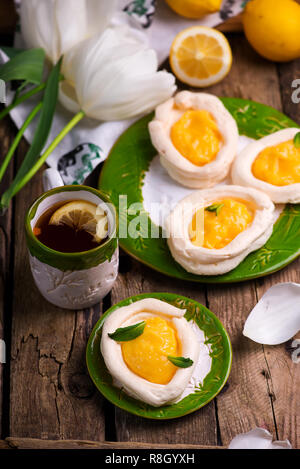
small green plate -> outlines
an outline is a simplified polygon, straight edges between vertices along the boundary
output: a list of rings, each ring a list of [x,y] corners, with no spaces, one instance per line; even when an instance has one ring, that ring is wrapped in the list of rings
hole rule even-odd
[[[188,298],[174,294],[166,293],[151,293],[134,296],[122,301],[110,308],[100,319],[95,326],[88,341],[86,353],[87,364],[89,373],[94,383],[103,396],[120,408],[138,416],[151,419],[171,419],[180,417],[195,411],[207,404],[217,395],[226,383],[231,369],[232,355],[231,343],[227,333],[222,324],[214,314],[204,306],[197,302]],[[212,361],[212,366],[202,385],[200,384],[196,391],[175,404],[158,407],[154,407],[129,397],[125,392],[113,386],[111,377],[105,365],[100,349],[101,332],[104,321],[111,313],[120,307],[125,306],[144,298],[156,298],[182,309],[186,309],[185,317],[188,321],[193,320],[203,332],[206,338],[206,343],[210,345]]]
[[[223,275],[215,276],[202,276],[193,274],[186,271],[172,257],[167,245],[166,239],[162,237],[162,231],[159,227],[160,238],[151,238],[151,225],[155,225],[150,219],[145,209],[140,211],[140,216],[147,218],[147,232],[140,231],[136,238],[128,237],[120,238],[120,246],[128,253],[143,263],[156,270],[169,276],[187,280],[205,283],[227,283],[243,281],[260,277],[278,271],[294,260],[300,253],[300,204],[295,205],[287,205],[274,226],[273,234],[262,248],[248,255],[246,259],[233,270]],[[103,167],[99,183],[100,189],[107,194],[116,207],[119,207],[119,196],[127,195],[127,205],[126,209],[135,203],[143,203],[142,189],[143,180],[151,162],[157,153],[151,143],[148,130],[148,123],[153,118],[152,114],[141,119],[131,126],[119,139],[114,146]],[[257,139],[286,127],[299,127],[296,123],[278,111],[268,106],[248,100],[233,98],[221,98],[222,102],[236,120],[240,134],[252,138]],[[119,223],[120,229],[127,226],[136,215],[129,214],[124,210],[119,210]]]

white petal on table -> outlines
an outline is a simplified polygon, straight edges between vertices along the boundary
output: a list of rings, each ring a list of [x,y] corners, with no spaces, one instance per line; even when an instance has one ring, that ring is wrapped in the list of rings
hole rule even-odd
[[[248,432],[240,434],[233,438],[233,439],[229,445],[228,449],[292,449],[291,443],[287,440],[283,441],[276,441],[272,442],[273,438],[272,436],[266,429],[258,427]]]
[[[288,282],[275,285],[268,290],[253,309],[247,319],[244,326],[243,334],[258,343],[270,345],[276,345],[285,342],[293,337],[300,329],[300,284]]]

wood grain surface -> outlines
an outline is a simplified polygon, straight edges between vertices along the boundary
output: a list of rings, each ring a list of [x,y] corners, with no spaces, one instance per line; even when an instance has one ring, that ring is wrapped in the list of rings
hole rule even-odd
[[[17,20],[17,15],[15,11],[14,4],[14,0],[0,0],[0,34],[13,34],[13,32],[15,28]]]
[[[135,445],[175,445],[226,446],[236,434],[260,425],[268,428],[274,436],[280,439],[288,438],[294,447],[300,446],[299,435],[300,416],[296,401],[300,386],[299,365],[292,362],[290,344],[273,347],[264,347],[242,336],[243,325],[248,314],[268,287],[283,280],[300,282],[299,259],[282,271],[260,280],[233,285],[221,286],[194,284],[168,278],[146,267],[122,253],[118,279],[111,293],[99,306],[82,311],[67,311],[52,306],[41,297],[33,283],[28,264],[23,225],[25,211],[36,196],[42,192],[40,172],[19,194],[6,217],[1,220],[0,233],[1,264],[0,305],[0,335],[4,318],[7,323],[5,340],[12,345],[8,353],[9,362],[5,368],[2,438],[10,437],[3,445],[22,447],[37,440],[48,440],[45,444],[55,448],[55,440],[76,440],[92,442],[116,441],[115,447]],[[208,306],[221,320],[229,333],[233,347],[233,366],[228,382],[223,390],[210,404],[189,416],[171,421],[161,422],[141,419],[116,408],[104,400],[91,383],[87,373],[84,356],[87,339],[93,326],[103,311],[113,304],[131,295],[157,291],[173,292],[190,297]],[[300,107],[291,101],[291,81],[300,76],[300,61],[279,65],[263,60],[251,49],[242,35],[234,34],[229,36],[234,58],[232,71],[221,83],[206,90],[220,96],[231,96],[252,99],[272,106],[283,111],[300,124]],[[4,154],[14,130],[13,124],[8,120],[0,123],[0,159]],[[9,182],[16,165],[21,162],[27,144],[23,142],[5,182]],[[73,441],[75,447],[81,444]]]
[[[103,449],[107,450],[116,449],[175,449],[189,449],[193,450],[198,449],[225,449],[225,447],[217,446],[210,446],[186,444],[178,444],[174,445],[164,444],[157,444],[133,442],[111,442],[107,441],[103,442],[99,442],[83,440],[45,440],[29,438],[17,438],[9,437],[4,440],[0,441],[0,449]]]
[[[11,302],[12,296],[9,294],[8,287],[12,282],[13,259],[12,226],[12,221],[14,206],[13,203],[4,216],[0,216],[0,339],[6,341],[5,348],[9,347],[10,343],[10,338],[6,339],[7,331],[9,336],[9,328],[10,320],[6,310],[11,309]],[[10,120],[7,118],[1,122],[0,129],[0,156],[5,155],[9,148],[10,142],[13,137],[14,133]],[[9,380],[8,368],[5,364],[0,363],[0,428],[7,426],[7,412],[3,412],[4,406],[8,403],[3,401],[3,394],[4,390],[3,383],[4,379]],[[1,192],[5,190],[13,179],[13,165],[8,170],[0,186]]]
[[[100,306],[82,311],[66,311],[53,306],[41,297],[32,281],[25,245],[24,216],[29,202],[42,192],[40,172],[24,189],[16,201],[15,232],[18,239],[15,248],[14,281],[14,292],[11,353],[10,430],[12,435],[50,439],[79,439],[104,440],[104,423],[103,400],[92,384],[87,374],[85,363],[85,347],[92,328],[102,311]]]

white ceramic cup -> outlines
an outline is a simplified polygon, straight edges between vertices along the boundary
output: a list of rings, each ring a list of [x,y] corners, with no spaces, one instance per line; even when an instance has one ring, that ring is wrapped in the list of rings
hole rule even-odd
[[[31,269],[34,280],[40,292],[48,301],[57,306],[68,309],[81,309],[94,305],[107,295],[115,282],[118,272],[118,246],[116,220],[116,213],[115,209],[104,194],[97,190],[87,186],[61,186],[45,191],[32,205],[27,212],[25,219],[26,236]],[[73,253],[65,253],[53,250],[41,243],[33,233],[33,228],[41,215],[54,204],[69,200],[85,200],[101,206],[105,211],[108,219],[108,239],[101,245],[88,251]],[[58,184],[58,179],[52,178],[52,184]],[[49,172],[46,180],[49,185]]]

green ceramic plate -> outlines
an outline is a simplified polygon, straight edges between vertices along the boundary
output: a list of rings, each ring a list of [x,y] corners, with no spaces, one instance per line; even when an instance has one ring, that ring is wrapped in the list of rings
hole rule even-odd
[[[220,392],[227,380],[231,369],[232,353],[230,340],[222,324],[213,313],[204,306],[188,298],[174,294],[166,293],[153,293],[134,296],[124,300],[110,308],[97,323],[94,328],[88,342],[86,356],[89,373],[98,390],[111,402],[122,409],[141,417],[152,419],[170,419],[180,417],[195,411],[208,403]],[[207,344],[210,344],[212,363],[210,371],[196,391],[175,404],[156,408],[130,397],[121,390],[112,385],[112,378],[105,365],[100,349],[101,332],[104,321],[112,312],[118,308],[148,297],[156,298],[175,306],[187,310],[185,316],[188,321],[194,321],[205,334]]]
[[[148,231],[139,233],[136,239],[129,237],[120,239],[120,245],[126,252],[145,264],[167,275],[181,279],[206,283],[225,283],[243,281],[267,275],[284,267],[296,258],[300,253],[300,205],[287,205],[274,226],[273,234],[262,248],[252,253],[238,266],[233,270],[223,275],[215,276],[199,276],[187,272],[172,258],[165,239],[161,235],[161,228],[159,228],[160,237],[154,239],[150,237],[151,221],[146,210],[140,212],[141,216],[148,218]],[[127,195],[127,206],[137,202],[143,203],[142,187],[145,174],[152,160],[157,154],[151,143],[148,131],[148,122],[153,118],[152,113],[132,125],[119,139],[114,146],[103,168],[99,184],[102,191],[106,192],[117,208],[120,195]],[[252,138],[257,139],[286,127],[298,127],[298,125],[283,114],[272,108],[252,101],[234,98],[220,98],[225,106],[236,120],[240,134]],[[119,214],[120,227],[129,223],[137,215],[131,215],[121,210]]]

